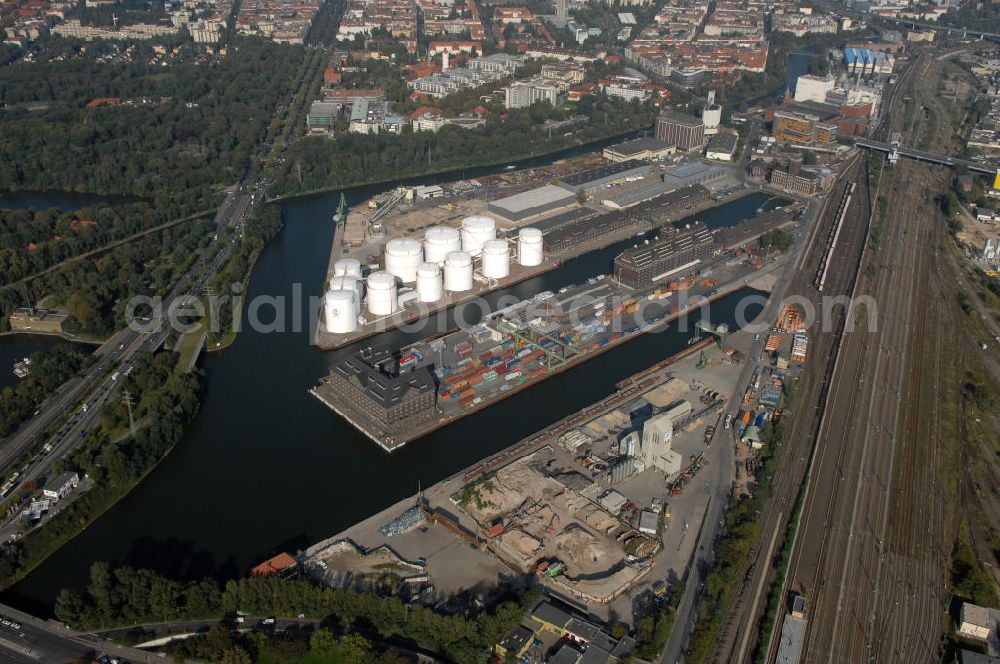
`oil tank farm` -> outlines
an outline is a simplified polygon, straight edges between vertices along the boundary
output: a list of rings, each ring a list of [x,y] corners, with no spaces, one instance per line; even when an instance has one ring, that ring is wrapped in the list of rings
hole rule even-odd
[[[482,247],[481,266],[481,271],[483,276],[489,279],[502,279],[506,277],[510,274],[510,266],[509,245],[505,240],[493,239],[485,242]]]
[[[430,303],[439,301],[443,295],[443,289],[441,267],[436,263],[426,262],[419,265],[417,269],[416,286],[419,301],[425,303]]]
[[[403,238],[397,238],[385,243],[385,271],[393,275],[404,283],[413,283],[416,279],[417,266],[423,261],[423,248],[420,242],[416,240]]]
[[[327,329],[335,333],[351,333],[357,328],[358,316],[357,304],[354,290],[330,290],[324,296],[323,302],[324,320]]]
[[[444,226],[434,226],[426,230],[424,237],[424,260],[432,263],[443,264],[448,253],[462,250],[461,233],[456,229]]]
[[[473,263],[472,256],[464,251],[457,251],[448,253],[445,261],[444,272],[444,290],[451,292],[461,292],[471,290],[473,286]]]
[[[543,235],[542,231],[536,228],[528,227],[520,230],[518,234],[518,261],[520,265],[528,267],[540,265],[544,257],[544,250]]]
[[[688,230],[667,232],[664,237],[649,244],[629,249],[616,256],[614,263],[614,277],[619,283],[634,288],[645,288],[667,279],[675,274],[689,270],[713,254],[714,240],[712,231],[705,227]]]
[[[493,218],[485,216],[471,216],[463,219],[461,223],[461,236],[462,250],[472,256],[477,256],[481,253],[484,243],[497,237],[496,222]]]
[[[360,280],[362,277],[362,270],[360,261],[352,258],[344,258],[334,262],[333,272],[333,276],[343,276],[352,277]]]
[[[389,272],[377,271],[369,275],[367,281],[367,296],[366,300],[368,312],[376,316],[389,316],[397,311],[397,288],[396,277]]]

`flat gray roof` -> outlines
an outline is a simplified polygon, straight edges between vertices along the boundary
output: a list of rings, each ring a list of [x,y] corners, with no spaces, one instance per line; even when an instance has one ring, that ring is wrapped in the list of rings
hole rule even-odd
[[[786,614],[782,628],[777,656],[775,660],[776,664],[797,664],[800,660],[803,641],[806,625],[806,621]]]
[[[530,190],[494,201],[490,205],[494,208],[511,212],[516,214],[523,211],[564,201],[568,203],[574,199],[574,194],[560,187],[552,185],[545,186]]]
[[[650,137],[631,140],[617,145],[610,146],[606,149],[616,154],[627,156],[638,154],[645,151],[656,151],[668,149],[674,147],[671,143]]]

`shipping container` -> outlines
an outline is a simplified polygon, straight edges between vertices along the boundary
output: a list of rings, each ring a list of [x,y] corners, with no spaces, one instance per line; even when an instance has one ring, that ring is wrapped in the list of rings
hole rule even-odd
[[[520,377],[522,372],[518,371],[514,371],[505,375],[505,380],[510,381]]]

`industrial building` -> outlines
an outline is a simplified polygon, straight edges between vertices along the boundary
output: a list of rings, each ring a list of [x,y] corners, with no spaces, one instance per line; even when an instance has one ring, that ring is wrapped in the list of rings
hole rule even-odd
[[[698,184],[703,185],[722,178],[726,176],[727,170],[722,166],[706,164],[701,162],[690,162],[668,168],[663,175],[663,181],[671,189],[678,189]]]
[[[359,353],[345,359],[334,366],[325,381],[336,389],[341,399],[358,412],[383,426],[389,427],[406,420],[434,413],[436,388],[429,370],[425,366],[400,374],[391,374],[381,371],[370,358],[365,358]]]
[[[656,126],[656,138],[675,145],[682,150],[688,150],[702,147],[705,143],[705,126],[701,119],[685,114],[669,110],[663,112],[658,116]]]
[[[773,135],[778,141],[803,144],[828,144],[833,142],[836,136],[837,130],[836,126],[822,122],[819,116],[791,111],[779,110],[774,113]]]
[[[329,101],[313,101],[307,116],[307,128],[310,132],[319,133],[329,132],[333,130],[335,118],[342,107],[341,103]]]
[[[557,182],[557,186],[576,194],[581,191],[588,195],[603,188],[612,183],[642,179],[653,174],[654,169],[652,165],[633,160],[620,163],[612,163],[590,169],[564,177]]]
[[[606,147],[603,152],[604,158],[612,162],[619,163],[635,160],[644,161],[659,161],[677,152],[677,146],[655,138],[648,137],[636,139],[612,146]]]
[[[706,151],[706,158],[719,161],[731,162],[735,154],[739,139],[738,135],[729,133],[721,133],[713,136],[709,141]]]
[[[668,237],[652,243],[627,250],[616,256],[614,263],[614,275],[616,280],[625,285],[635,288],[647,287],[667,279],[672,275],[696,265],[704,259],[712,255],[714,240],[711,231],[707,228],[697,228],[689,231],[679,231],[668,233]]]
[[[562,187],[551,185],[544,186],[491,202],[487,206],[487,211],[514,222],[520,221],[543,213],[567,207],[575,203],[574,193]]]

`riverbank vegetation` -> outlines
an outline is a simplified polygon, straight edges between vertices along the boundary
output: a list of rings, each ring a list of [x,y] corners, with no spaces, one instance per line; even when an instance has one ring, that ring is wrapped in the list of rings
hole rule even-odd
[[[58,387],[78,373],[88,363],[88,357],[78,349],[69,344],[61,344],[50,350],[33,353],[30,357],[31,365],[31,373],[14,387],[5,388],[0,394],[0,437],[8,436],[16,430]]]
[[[65,588],[58,597],[55,609],[57,618],[78,629],[93,630],[148,623],[231,616],[241,612],[258,617],[295,618],[302,615],[311,620],[319,620],[340,634],[358,634],[372,641],[390,639],[411,643],[459,663],[486,663],[492,646],[519,624],[526,609],[538,600],[534,593],[524,593],[504,601],[475,617],[443,614],[419,605],[407,605],[398,598],[320,586],[306,580],[258,577],[228,581],[222,589],[216,582],[207,580],[185,583],[170,580],[152,571],[95,563],[91,569],[91,580],[84,593]],[[262,661],[259,651],[251,653],[247,647],[248,662]],[[184,652],[189,656],[199,656],[196,652]],[[197,651],[204,645],[194,644]]]
[[[211,350],[220,350],[231,344],[235,339],[239,329],[243,298],[254,265],[266,245],[279,234],[283,226],[282,208],[276,204],[266,204],[256,208],[244,227],[243,236],[223,266],[209,281],[210,292],[219,296],[219,306],[212,309],[206,307],[209,325],[206,347]]]
[[[149,472],[154,468],[179,440],[185,427],[199,410],[202,385],[201,377],[196,373],[174,372],[176,354],[164,352],[154,356],[148,354],[139,356],[130,375],[122,378],[138,401],[135,408],[143,425],[133,434],[113,438],[105,427],[93,430],[74,453],[54,463],[53,474],[74,469],[92,485],[78,495],[74,501],[36,529],[28,531],[22,538],[0,549],[0,586],[5,589],[25,575],[128,493]]]
[[[293,194],[328,188],[340,188],[507,162],[544,154],[651,126],[653,121],[652,105],[602,97],[589,97],[574,106],[557,109],[545,103],[538,103],[527,109],[514,110],[503,120],[498,113],[488,115],[485,126],[470,129],[447,125],[437,132],[414,132],[407,128],[399,135],[346,133],[335,140],[319,136],[306,137],[289,146],[286,170],[276,178],[271,195]],[[569,124],[550,129],[544,124],[547,120],[560,121],[574,115],[581,117]]]
[[[9,316],[15,308],[25,305],[24,290],[29,291],[35,303],[44,298],[44,306],[64,308],[69,315],[63,327],[64,332],[101,338],[106,337],[125,324],[124,317],[129,298],[138,295],[157,296],[167,293],[189,266],[200,248],[208,243],[214,225],[211,218],[199,218],[144,235],[131,242],[119,245],[99,254],[68,263],[28,282],[25,289],[17,288],[0,289],[0,329],[9,329]]]

